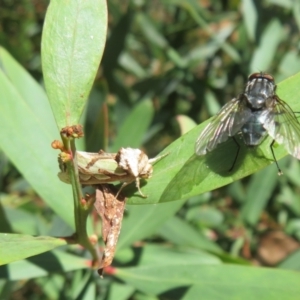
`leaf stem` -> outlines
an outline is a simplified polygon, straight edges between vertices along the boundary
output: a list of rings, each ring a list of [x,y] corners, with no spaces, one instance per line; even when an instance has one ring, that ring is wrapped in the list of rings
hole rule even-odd
[[[70,154],[71,159],[66,162],[67,170],[70,176],[73,194],[74,206],[75,228],[75,232],[74,237],[77,242],[83,247],[87,249],[91,253],[93,260],[93,265],[96,266],[99,261],[99,257],[95,247],[90,240],[88,236],[86,228],[87,226],[87,219],[90,212],[93,206],[93,199],[89,199],[87,202],[83,197],[78,175],[77,159],[76,155],[75,138],[67,137],[63,134],[61,134],[62,139],[64,146],[65,151]]]

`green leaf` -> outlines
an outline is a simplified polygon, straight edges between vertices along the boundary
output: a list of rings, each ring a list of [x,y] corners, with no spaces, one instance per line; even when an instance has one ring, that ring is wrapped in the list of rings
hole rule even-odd
[[[161,52],[162,50],[165,55],[167,55],[168,59],[180,68],[182,68],[186,67],[186,63],[185,62],[180,55],[174,48],[170,46],[166,38],[162,35],[161,31],[157,29],[152,21],[146,14],[140,13],[138,13],[136,18],[138,25],[140,29],[143,33],[145,37],[149,42],[149,45],[151,45],[151,48],[158,48]]]
[[[223,26],[221,30],[216,35],[216,32],[210,28],[209,24],[203,16],[207,13],[204,8],[200,5],[199,1],[195,0],[184,1],[178,0],[167,0],[167,2],[182,7],[198,25],[199,27],[203,28],[213,41],[209,47],[200,48],[202,53],[197,54],[198,51],[193,51],[195,56],[199,57],[209,57],[211,53],[213,54],[215,51],[220,48],[225,52],[236,62],[240,62],[241,60],[240,54],[238,52],[233,46],[229,44],[226,40],[232,32],[234,28],[230,23],[228,26]],[[213,50],[211,52],[208,50]],[[217,49],[214,46],[217,46]]]
[[[0,265],[3,265],[15,261],[19,260],[42,253],[53,249],[60,246],[67,244],[65,240],[59,238],[55,238],[47,236],[43,236],[35,237],[27,235],[15,234],[8,234],[0,233]]]
[[[63,275],[64,274],[53,274],[52,276],[48,277],[41,277],[36,279],[35,282],[43,291],[48,299],[59,299],[60,295],[64,288],[65,280],[66,280]]]
[[[193,227],[186,221],[182,220],[178,216],[174,216],[168,220],[159,228],[158,233],[167,240],[175,244],[193,247],[211,252],[220,254],[224,251],[215,243],[207,238]]]
[[[205,93],[205,103],[208,111],[210,115],[214,115],[218,113],[221,108],[219,101],[217,99],[215,94],[210,90],[206,90]]]
[[[291,9],[293,5],[293,0],[268,0],[268,4],[271,5],[276,5],[280,6],[285,9]],[[297,2],[298,1],[294,2],[297,3]]]
[[[167,299],[167,293],[174,289],[178,292],[181,291],[185,297],[181,299],[199,299],[200,294],[202,299],[208,300],[223,299],[241,299],[245,300],[260,299],[268,300],[287,299],[297,299],[300,293],[299,278],[299,274],[295,272],[283,271],[261,268],[236,266],[230,265],[208,265],[191,260],[186,256],[186,263],[166,260],[166,262],[162,259],[156,264],[144,264],[137,267],[118,269],[115,275],[120,279],[142,291],[148,294],[162,295],[164,292]]]
[[[132,9],[129,6],[126,12],[123,12],[119,19],[113,28],[111,28],[109,37],[107,42],[105,46],[105,50],[103,60],[103,68],[106,75],[108,81],[109,81],[110,73],[112,73],[115,68],[117,68],[121,53],[125,50],[126,40],[131,31],[131,28],[134,14]]]
[[[243,220],[253,226],[257,223],[260,217],[262,212],[265,208],[269,199],[272,194],[275,187],[278,181],[278,175],[274,170],[273,166],[269,166],[254,175],[251,179],[250,183],[249,183],[247,192],[241,213]]]
[[[300,28],[300,2],[296,1],[292,2],[290,2],[291,6],[292,6],[293,14],[295,21],[298,27],[298,31]]]
[[[300,59],[296,50],[291,50],[284,55],[280,63],[279,69],[284,76],[290,76],[296,73],[297,73],[300,68]],[[299,4],[300,6],[300,1]]]
[[[130,245],[134,242],[142,239],[156,232],[157,229],[169,218],[173,215],[181,208],[184,203],[183,201],[178,201],[174,203],[164,203],[158,206],[157,205],[137,206],[131,206],[127,208],[127,212],[129,212],[129,216],[126,217],[123,221],[121,232],[117,248],[120,249]]]
[[[291,270],[300,271],[300,250],[297,250],[293,252],[288,256],[281,262],[277,265],[277,267],[283,269],[287,269]]]
[[[4,207],[4,210],[6,218],[10,225],[12,230],[14,230],[10,232],[15,232],[33,235],[37,235],[37,217],[31,213],[27,211],[17,208]],[[0,230],[3,232],[7,232],[8,231],[4,231]]]
[[[71,283],[70,289],[67,293],[69,297],[69,299],[78,299],[80,298],[80,294],[82,294],[89,285],[89,281],[90,281],[92,276],[92,272],[76,272],[73,277],[72,284]],[[89,298],[92,299],[94,298]]]
[[[132,204],[140,204],[159,203],[184,199],[215,189],[233,182],[251,174],[273,163],[272,155],[269,147],[272,141],[269,137],[258,147],[254,149],[247,148],[241,141],[240,145],[241,147],[238,159],[232,172],[228,172],[232,165],[236,151],[236,144],[230,139],[226,142],[221,144],[213,151],[204,156],[195,156],[194,149],[195,142],[200,133],[209,122],[208,120],[178,139],[166,148],[163,152],[170,154],[158,162],[154,165],[153,177],[148,180],[146,185],[142,188],[142,192],[150,197],[143,199],[137,196],[131,197],[128,202]],[[289,104],[294,111],[300,111],[300,104],[298,100],[300,91],[299,83],[300,79],[300,73],[298,73],[278,85],[278,95]],[[288,154],[283,147],[278,145],[274,150],[277,160]],[[127,195],[136,195],[133,185]],[[274,173],[277,173],[277,169],[273,165]]]
[[[86,289],[83,290],[83,292],[82,299],[85,300],[92,300],[97,299],[96,286],[96,282],[91,282],[91,283],[87,285]]]
[[[24,104],[28,107],[28,111],[32,111],[36,119],[40,122],[39,126],[42,126],[48,134],[52,136],[52,140],[58,134],[55,123],[47,97],[44,90],[42,88],[22,66],[8,53],[5,49],[0,46],[0,72],[2,73],[15,89],[15,91],[20,98],[21,96],[26,104]],[[5,91],[1,89],[2,101],[10,101],[6,97]],[[14,119],[21,118],[21,117],[26,121],[26,115],[21,114],[19,115],[14,115]],[[17,105],[16,102],[12,102],[11,105]],[[10,128],[8,127],[1,127],[4,128]],[[1,145],[2,148],[2,142]]]
[[[137,148],[141,146],[143,137],[144,137],[145,133],[150,125],[154,114],[154,109],[151,100],[145,100],[136,105],[135,107],[125,120],[121,127],[117,137],[111,149],[112,152],[117,151],[122,147],[128,147]]]
[[[42,62],[45,84],[49,100],[59,129],[63,127],[73,125],[78,123],[98,69],[102,55],[106,38],[107,22],[107,12],[106,1],[100,0],[78,0],[74,1],[60,0],[52,0],[49,5],[45,20],[42,41]]]
[[[283,28],[281,24],[278,19],[273,19],[268,25],[262,34],[259,46],[256,49],[252,57],[252,60],[250,64],[250,72],[257,72],[263,70],[270,70],[270,65],[273,60],[279,44],[284,38],[284,33]]]
[[[130,297],[133,293],[134,292],[134,288],[131,286],[124,284],[119,283],[117,282],[113,282],[110,287],[110,288],[107,300],[114,300],[116,299],[121,300],[125,300],[130,299]]]
[[[91,261],[83,258],[60,251],[50,251],[45,253],[19,261],[13,262],[7,265],[0,266],[0,279],[4,278],[12,281],[17,280],[21,280],[39,277],[43,276],[47,276],[52,273],[56,272],[67,272],[80,269],[85,269],[91,265]]]
[[[143,268],[146,266],[159,266],[159,265],[168,267],[173,266],[177,266],[195,263],[205,265],[218,265],[222,263],[219,258],[213,255],[199,250],[191,249],[183,247],[174,248],[171,246],[163,246],[159,244],[147,244],[142,247],[137,247],[133,249],[139,250],[139,267]]]
[[[0,230],[1,232],[5,232],[9,233],[12,232],[13,228],[11,223],[9,219],[6,214],[6,212],[1,202],[1,198],[0,201]]]
[[[147,77],[147,73],[146,71],[139,63],[136,59],[136,58],[131,55],[130,53],[126,52],[121,54],[119,61],[120,66],[124,69],[129,73],[131,73],[140,79],[143,78]]]
[[[242,12],[245,24],[250,40],[253,41],[255,40],[257,24],[258,14],[255,5],[255,1],[251,0],[243,0],[242,3]]]
[[[176,115],[176,120],[178,123],[180,127],[180,131],[182,135],[186,133],[190,130],[193,129],[196,125],[196,124],[190,117],[183,115],[178,115],[177,117]]]
[[[70,225],[74,227],[73,212],[73,206],[71,188],[60,181],[56,175],[59,170],[57,162],[57,152],[50,147],[52,141],[59,136],[48,101],[45,94],[41,88],[23,68],[2,48],[0,48],[0,59],[1,63],[0,74],[1,106],[0,115],[0,140],[1,148],[22,174],[34,189],[55,212]]]

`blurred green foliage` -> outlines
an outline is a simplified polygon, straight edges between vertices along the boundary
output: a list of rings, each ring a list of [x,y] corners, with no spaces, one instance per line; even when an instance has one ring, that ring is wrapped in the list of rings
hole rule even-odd
[[[82,121],[85,125],[85,140],[81,147],[89,151],[97,151],[101,148],[110,151],[115,151],[121,146],[143,147],[151,158],[197,123],[203,122],[218,111],[221,106],[241,91],[250,72],[266,71],[272,74],[278,82],[300,71],[299,42],[300,18],[300,5],[298,1],[276,0],[210,1],[202,0],[126,1],[108,0],[109,32],[104,56]],[[86,269],[85,252],[75,247],[64,251],[52,251],[11,265],[11,269],[0,268],[0,299],[199,299],[199,293],[205,299],[242,299],[254,299],[254,290],[244,293],[252,279],[265,281],[270,293],[268,299],[278,299],[270,291],[280,285],[271,269],[258,274],[254,268],[240,267],[240,273],[229,269],[218,269],[218,278],[211,267],[225,262],[242,265],[255,264],[299,271],[300,209],[300,163],[289,156],[279,162],[285,176],[278,177],[275,166],[271,165],[252,176],[187,200],[153,205],[128,206],[114,264],[118,269],[116,276],[107,276],[101,281],[94,272]],[[72,233],[72,229],[44,203],[1,151],[0,162],[0,184],[1,190],[0,231],[37,235],[65,236]],[[48,1],[21,0],[0,0],[0,42],[38,81],[42,82],[40,59],[41,29]],[[278,279],[287,288],[281,293],[283,299],[294,299],[293,288],[297,285],[287,274],[286,280]],[[163,275],[168,270],[175,276]],[[179,267],[172,272],[174,266]]]
[[[0,0],[0,44],[5,48],[39,80],[41,79],[40,48],[42,28],[45,15],[49,0],[34,1],[28,0]]]

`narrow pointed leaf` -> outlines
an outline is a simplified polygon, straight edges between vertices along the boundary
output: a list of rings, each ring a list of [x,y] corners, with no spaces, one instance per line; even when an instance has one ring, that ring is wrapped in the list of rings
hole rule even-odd
[[[27,72],[2,48],[0,48],[0,84],[1,96],[0,101],[1,105],[0,116],[0,143],[3,151],[34,189],[51,208],[64,220],[70,225],[74,227],[73,214],[73,205],[72,201],[71,188],[60,181],[57,176],[59,170],[57,162],[57,158],[58,152],[51,148],[51,142],[59,136],[51,110],[45,94],[41,88]]]
[[[217,299],[263,299],[267,300],[288,299],[297,299],[300,293],[299,278],[299,274],[295,272],[262,268],[248,267],[244,267],[232,265],[209,265],[195,262],[187,257],[185,263],[179,262],[161,261],[157,264],[147,264],[137,267],[118,269],[115,275],[120,279],[140,290],[145,293],[159,295],[173,291],[182,292],[186,299],[199,299],[199,294],[204,299],[210,300]]]
[[[151,101],[148,99],[138,103],[128,116],[119,131],[118,136],[114,142],[114,144],[111,149],[112,152],[117,151],[122,147],[128,147],[137,148],[141,146],[142,142],[142,138],[144,137],[145,133],[150,125],[154,114],[154,109]]]
[[[64,274],[67,272],[80,269],[85,269],[91,265],[91,263],[88,259],[79,257],[71,254],[66,253],[62,251],[54,250],[31,257],[24,260],[17,261],[6,265],[0,266],[0,279],[7,279],[11,281],[18,280],[27,280],[31,278],[35,278],[44,276],[48,276],[52,273],[57,272]]]
[[[67,244],[65,240],[48,236],[40,236],[36,237],[27,235],[17,234],[8,234],[0,233],[0,265],[2,265],[15,261],[19,260],[42,253],[53,249],[60,246]]]
[[[42,62],[45,84],[48,96],[58,127],[60,128],[78,123],[90,91],[102,56],[106,38],[107,20],[107,12],[106,1],[102,0],[76,0],[72,1],[62,0],[51,0],[45,19],[42,42]]]

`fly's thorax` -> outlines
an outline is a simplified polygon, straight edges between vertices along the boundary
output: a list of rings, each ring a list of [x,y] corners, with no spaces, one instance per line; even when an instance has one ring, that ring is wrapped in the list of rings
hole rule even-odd
[[[273,98],[275,94],[276,86],[272,77],[266,74],[255,73],[250,76],[250,77],[245,89],[244,96],[246,97],[248,104],[249,107],[255,110],[259,109],[263,109],[267,107],[267,103],[269,99]]]

